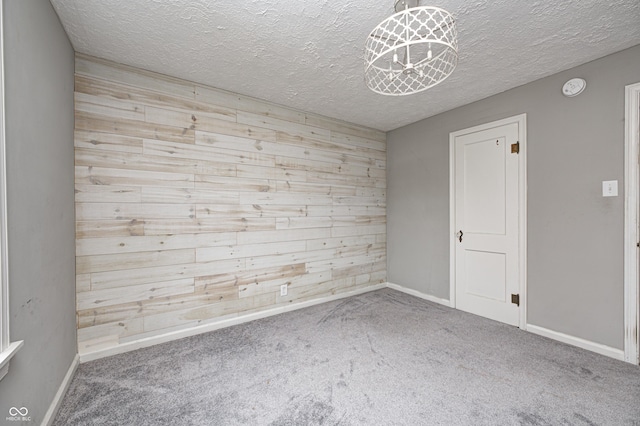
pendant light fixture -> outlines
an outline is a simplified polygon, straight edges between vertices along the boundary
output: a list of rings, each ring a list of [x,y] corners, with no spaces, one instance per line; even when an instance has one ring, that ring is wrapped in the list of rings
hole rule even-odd
[[[383,21],[369,34],[365,46],[365,82],[370,89],[379,94],[394,96],[408,95],[423,91],[438,84],[447,78],[456,68],[458,57],[457,33],[454,17],[448,12],[438,7],[419,6],[419,0],[396,0],[394,5],[396,13]]]

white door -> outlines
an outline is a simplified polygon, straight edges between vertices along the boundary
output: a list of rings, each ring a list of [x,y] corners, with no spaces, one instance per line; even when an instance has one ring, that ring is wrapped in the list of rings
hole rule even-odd
[[[519,166],[519,127],[524,124],[508,119],[493,127],[491,124],[450,134],[454,158],[454,181],[452,187],[455,207],[454,218],[454,266],[452,270],[455,289],[455,306],[459,309],[512,325],[520,326],[520,265]]]

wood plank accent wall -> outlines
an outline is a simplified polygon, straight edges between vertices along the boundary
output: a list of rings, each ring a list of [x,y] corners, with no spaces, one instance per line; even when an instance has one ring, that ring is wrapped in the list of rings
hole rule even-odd
[[[116,347],[121,344],[240,315],[362,288],[386,281],[386,137],[384,133],[192,83],[77,54],[75,81],[75,150],[77,311],[79,352],[83,354]],[[288,285],[288,296],[280,296],[280,285]]]

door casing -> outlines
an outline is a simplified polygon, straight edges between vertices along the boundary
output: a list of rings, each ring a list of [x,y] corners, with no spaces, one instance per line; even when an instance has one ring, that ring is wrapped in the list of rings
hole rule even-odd
[[[640,304],[639,251],[637,244],[640,240],[639,230],[640,172],[639,174],[640,148],[640,83],[626,86],[625,95],[625,103],[626,107],[625,118],[626,127],[625,136],[625,173],[624,254],[624,361],[637,365],[640,361],[640,321],[639,314]]]
[[[514,116],[450,133],[449,138],[449,165],[450,173],[449,178],[450,216],[449,220],[450,224],[450,303],[452,307],[456,308],[456,257],[454,239],[456,235],[456,226],[455,219],[456,205],[455,178],[456,174],[455,159],[455,138],[460,136],[514,123],[518,123],[518,139],[520,150],[518,154],[519,166],[518,180],[519,190],[518,208],[519,212],[518,226],[519,236],[519,254],[518,258],[519,266],[519,292],[520,296],[519,317],[519,328],[526,331],[527,317],[527,285],[526,281],[527,273],[527,252],[527,189],[526,154],[527,150],[526,135],[526,113]]]

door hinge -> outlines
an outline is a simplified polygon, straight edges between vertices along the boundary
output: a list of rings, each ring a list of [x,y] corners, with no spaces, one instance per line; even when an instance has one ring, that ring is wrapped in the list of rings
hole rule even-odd
[[[519,141],[514,144],[511,144],[511,153],[515,153],[518,154],[520,150],[520,146]]]
[[[511,303],[516,304],[518,306],[520,306],[520,299],[519,294],[511,294]]]

